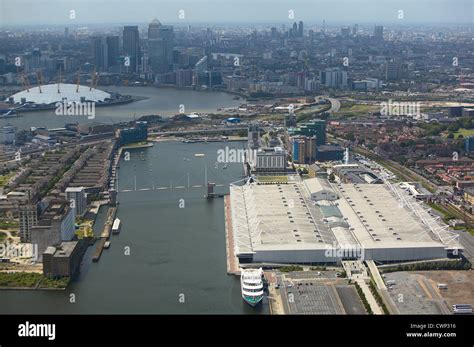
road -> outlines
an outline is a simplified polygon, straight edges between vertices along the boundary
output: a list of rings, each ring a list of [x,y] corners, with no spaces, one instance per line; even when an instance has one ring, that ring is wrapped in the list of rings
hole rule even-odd
[[[288,301],[288,295],[285,284],[282,278],[282,275],[276,275],[277,281],[277,282],[279,285],[279,289],[277,289],[279,292],[281,299],[281,300],[285,314],[291,314],[291,310]]]
[[[401,165],[374,152],[359,146],[357,146],[355,150],[361,154],[375,161],[382,161],[382,165],[386,165],[390,171],[394,171],[395,174],[398,174],[409,181],[420,181],[424,183],[425,187],[433,193],[437,191],[438,186],[424,177],[406,167]]]
[[[464,249],[463,253],[468,260],[472,263],[473,263],[474,259],[474,236],[469,233],[470,232],[464,231],[453,231],[456,232],[459,236],[459,240],[461,244],[465,249]]]
[[[356,281],[364,294],[370,307],[371,307],[373,314],[377,315],[381,315],[384,314],[382,309],[378,304],[365,280],[361,279],[357,279]]]
[[[330,112],[332,113],[337,112],[339,111],[341,107],[341,103],[340,102],[338,99],[330,98],[325,98],[331,102],[331,107]]]
[[[449,212],[454,215],[458,218],[462,220],[466,220],[468,223],[473,224],[474,224],[474,217],[473,217],[468,213],[464,211],[454,204],[452,202],[448,201],[448,212]]]
[[[376,289],[381,296],[386,305],[387,308],[390,314],[401,314],[397,308],[395,303],[391,299],[384,281],[374,261],[369,259],[366,263],[374,280],[377,287]]]
[[[187,134],[192,134],[211,133],[228,132],[232,132],[244,130],[248,130],[248,127],[226,127],[222,128],[216,128],[200,129],[192,130],[170,131],[163,132],[151,131],[150,130],[149,135],[166,135]]]

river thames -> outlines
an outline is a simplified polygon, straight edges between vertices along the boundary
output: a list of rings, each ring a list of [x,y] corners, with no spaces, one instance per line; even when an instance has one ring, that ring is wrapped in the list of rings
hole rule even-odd
[[[118,194],[120,204],[117,216],[123,221],[121,234],[111,236],[111,249],[105,250],[99,262],[94,264],[91,257],[95,247],[90,247],[84,258],[79,277],[71,283],[65,291],[41,291],[5,290],[0,293],[0,313],[111,313],[185,313],[198,314],[217,313],[222,314],[267,313],[269,307],[265,304],[255,310],[243,302],[240,293],[240,279],[226,274],[224,215],[223,199],[204,199],[205,189],[191,186],[204,186],[206,166],[209,180],[217,183],[216,192],[228,192],[229,183],[240,179],[243,173],[242,163],[229,164],[225,170],[222,164],[215,168],[218,150],[228,147],[243,148],[244,142],[201,143],[189,144],[172,141],[155,143],[154,147],[130,150],[130,161],[121,160],[119,172],[119,189],[127,191]],[[130,95],[146,97],[146,99],[125,105],[97,108],[95,121],[109,123],[135,119],[142,115],[155,114],[170,116],[179,112],[179,105],[184,104],[187,112],[215,112],[217,108],[235,106],[241,102],[229,94],[153,88],[147,87],[114,87],[104,89]],[[85,118],[55,116],[54,111],[25,113],[24,117],[5,119],[0,122],[14,124],[20,129],[27,129],[32,126],[61,127],[70,122],[91,122]],[[95,233],[100,236],[105,216],[105,209],[101,209],[95,225]],[[70,294],[75,294],[75,303],[70,302]],[[126,247],[130,249],[130,255],[125,255]],[[205,155],[195,157],[196,152]]]
[[[95,246],[90,247],[83,261],[80,276],[63,291],[43,291],[5,290],[0,293],[0,313],[47,313],[70,314],[82,313],[129,314],[188,314],[243,314],[268,313],[267,302],[254,310],[241,299],[239,278],[226,274],[224,207],[222,198],[206,199],[204,185],[206,166],[209,181],[217,183],[216,193],[228,193],[229,183],[240,179],[243,174],[242,163],[230,163],[225,170],[222,163],[216,167],[217,151],[227,146],[238,149],[244,147],[244,142],[200,143],[189,144],[173,141],[155,143],[153,147],[130,150],[130,161],[121,160],[119,172],[119,207],[117,216],[123,222],[120,235],[112,235],[110,249],[104,251],[98,264],[91,261]],[[105,216],[105,209],[101,209],[95,225],[96,236],[100,234]],[[75,303],[70,303],[70,294],[75,294]],[[194,156],[199,153],[205,156]],[[126,255],[128,248],[131,254]]]
[[[33,126],[37,127],[56,128],[62,127],[67,123],[84,123],[97,122],[110,124],[125,121],[129,121],[144,115],[160,115],[164,117],[168,117],[180,113],[180,106],[184,105],[184,112],[188,114],[195,112],[201,112],[205,113],[216,112],[218,108],[234,107],[241,104],[244,100],[234,100],[234,96],[230,94],[222,92],[213,92],[186,90],[179,90],[163,88],[147,87],[122,87],[109,86],[97,88],[105,91],[116,92],[121,94],[142,97],[143,99],[129,104],[101,107],[95,107],[95,119],[90,119],[86,116],[60,116],[56,115],[54,110],[20,113],[23,117],[19,117],[4,119],[0,119],[0,127],[8,123],[18,127],[18,129],[28,129]]]

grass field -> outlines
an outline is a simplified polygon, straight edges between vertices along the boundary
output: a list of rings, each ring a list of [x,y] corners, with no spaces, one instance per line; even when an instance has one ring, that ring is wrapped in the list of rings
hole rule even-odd
[[[451,219],[455,218],[463,220],[463,216],[458,211],[451,209],[453,208],[443,206],[439,204],[431,203],[426,202],[426,204],[433,209],[439,212],[444,215],[443,221],[444,220],[447,224],[450,218]],[[474,228],[467,226],[459,226],[461,227],[456,227],[453,229],[458,230],[465,230],[474,236]]]
[[[297,118],[297,122],[305,122],[310,120],[313,118],[317,117],[318,114],[328,111],[330,109],[330,105],[321,105],[313,106],[308,109],[303,110],[296,113]]]
[[[15,174],[13,173],[11,173],[7,175],[0,175],[0,187],[4,187]]]
[[[455,138],[457,138],[459,135],[463,135],[461,136],[465,137],[469,136],[474,135],[474,129],[468,129],[460,128],[458,131],[453,133]]]
[[[255,120],[256,119],[264,121],[273,121],[280,120],[284,119],[285,115],[286,114],[271,114],[273,115],[267,114],[263,114],[265,115],[259,115],[255,116]]]
[[[48,278],[38,273],[25,273],[27,272],[8,273],[0,272],[0,287],[4,287],[37,288],[51,288],[62,289],[66,288],[69,282],[69,278],[53,279]]]
[[[11,229],[18,228],[20,223],[14,220],[8,220],[0,219],[0,229]]]
[[[336,113],[334,114],[335,116],[356,115],[365,115],[369,113],[370,112],[376,112],[380,111],[381,107],[378,105],[368,105],[356,104],[354,105],[343,105],[340,110]]]
[[[81,223],[79,228],[76,232],[75,234],[77,235],[79,239],[81,239],[85,237],[93,237],[94,235],[93,226],[93,222],[91,221],[85,221]]]

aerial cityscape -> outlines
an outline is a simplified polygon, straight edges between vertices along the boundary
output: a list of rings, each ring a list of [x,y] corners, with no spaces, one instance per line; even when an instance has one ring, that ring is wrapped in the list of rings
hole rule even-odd
[[[198,1],[22,1],[0,0],[0,314],[241,314],[256,315],[470,315],[474,304],[474,177],[474,47],[473,4],[469,1],[418,0],[296,1]]]

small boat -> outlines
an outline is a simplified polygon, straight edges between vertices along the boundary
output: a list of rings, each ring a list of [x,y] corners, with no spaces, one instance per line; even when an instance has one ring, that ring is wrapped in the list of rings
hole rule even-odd
[[[106,241],[104,244],[104,249],[108,249],[110,246],[111,245],[110,241]]]
[[[112,228],[112,234],[119,234],[121,229],[121,222],[119,218],[116,218],[114,221]]]
[[[189,163],[190,159],[188,158],[183,158],[184,161],[188,161]]]
[[[224,164],[223,169],[227,169],[227,164]]]

